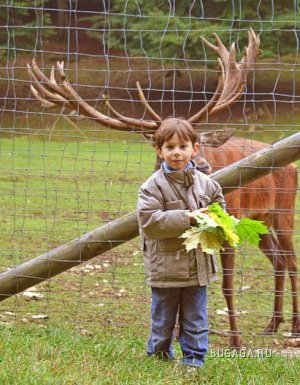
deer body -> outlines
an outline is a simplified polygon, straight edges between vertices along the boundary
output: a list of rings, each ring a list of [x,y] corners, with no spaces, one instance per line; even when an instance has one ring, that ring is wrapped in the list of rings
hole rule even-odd
[[[270,234],[263,235],[259,247],[271,262],[274,268],[275,284],[275,293],[274,312],[272,318],[265,329],[265,333],[277,332],[280,324],[283,320],[283,303],[285,272],[287,270],[291,281],[293,304],[292,333],[300,333],[300,319],[297,295],[297,271],[296,256],[292,241],[294,222],[294,215],[297,186],[297,172],[294,165],[289,165],[263,177],[226,195],[227,211],[231,214],[239,218],[243,216],[258,220],[262,220],[271,230]],[[231,164],[263,148],[266,144],[256,141],[233,137],[220,147],[212,147],[202,146],[199,159],[195,158],[196,166],[199,160],[202,165],[202,156],[208,161],[213,171]],[[231,333],[231,346],[238,347],[242,344],[237,325],[234,307],[234,290],[233,285],[235,252],[233,248],[227,247],[221,255],[221,260],[223,272],[223,292],[227,303]]]

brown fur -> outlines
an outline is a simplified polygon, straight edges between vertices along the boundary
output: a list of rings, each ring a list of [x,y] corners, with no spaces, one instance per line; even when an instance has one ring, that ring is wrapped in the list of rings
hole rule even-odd
[[[274,268],[275,282],[275,299],[273,316],[265,329],[265,333],[276,332],[283,319],[283,302],[285,271],[287,270],[291,281],[293,301],[292,333],[300,333],[300,320],[297,295],[297,269],[296,256],[292,241],[294,222],[294,213],[297,188],[297,172],[295,166],[291,164],[261,178],[226,195],[227,208],[228,212],[238,217],[244,216],[263,221],[275,231],[262,237],[260,248],[271,262]],[[207,160],[211,166],[213,171],[231,164],[261,149],[267,145],[261,142],[233,137],[220,147],[212,147],[204,146],[200,149],[199,160],[195,159],[196,163],[203,163],[203,157]],[[241,341],[237,325],[233,299],[234,293],[233,285],[234,263],[235,254],[233,248],[227,247],[221,255],[221,259],[223,271],[223,291],[228,307],[231,335],[231,345],[235,347],[241,346]]]

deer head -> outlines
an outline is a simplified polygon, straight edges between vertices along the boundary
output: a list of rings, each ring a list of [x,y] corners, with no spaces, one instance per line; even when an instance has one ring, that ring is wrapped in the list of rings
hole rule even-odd
[[[73,111],[106,127],[126,131],[137,129],[150,141],[153,135],[160,125],[163,120],[152,108],[146,99],[139,82],[136,83],[137,88],[140,100],[152,120],[139,119],[127,117],[115,110],[108,99],[103,95],[103,100],[109,111],[108,115],[104,114],[91,106],[83,100],[73,87],[68,80],[64,70],[64,62],[56,62],[56,71],[59,82],[56,81],[54,65],[52,67],[50,77],[47,77],[39,68],[34,60],[31,65],[27,64],[29,75],[32,81],[31,90],[36,99],[40,100],[42,107],[49,108],[60,106],[69,111]],[[248,45],[245,49],[245,54],[239,63],[236,59],[236,52],[235,43],[232,44],[229,52],[220,39],[215,33],[216,45],[212,44],[204,38],[202,38],[203,42],[219,56],[218,60],[221,70],[217,87],[211,100],[201,109],[187,120],[198,128],[199,124],[233,104],[236,100],[240,98],[245,87],[248,71],[252,69],[259,52],[260,39],[251,28],[248,32]],[[232,136],[234,132],[233,130],[219,131],[199,133],[199,142],[203,144],[217,146],[222,144]]]

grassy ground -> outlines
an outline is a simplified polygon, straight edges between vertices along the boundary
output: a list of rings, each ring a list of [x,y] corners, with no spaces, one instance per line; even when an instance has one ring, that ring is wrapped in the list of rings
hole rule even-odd
[[[191,376],[184,373],[177,360],[173,362],[159,362],[145,357],[145,342],[148,335],[150,295],[145,285],[139,241],[135,240],[39,285],[27,295],[20,294],[0,303],[1,348],[0,384],[191,384],[195,383],[222,384],[298,383],[299,360],[277,355],[262,358],[208,357],[207,364],[200,374]],[[8,133],[0,139],[0,189],[2,206],[0,216],[1,241],[0,266],[2,271],[18,265],[134,209],[138,185],[152,173],[155,156],[149,144],[140,141],[140,137],[134,133],[128,141],[125,134],[106,131],[94,132],[95,128],[90,125],[89,138],[61,123],[53,128],[52,122],[42,130],[33,129],[37,122],[31,121],[30,135],[24,135],[24,126],[17,120],[14,135]],[[273,274],[270,263],[255,249],[246,248],[236,255],[236,300],[243,340],[248,349],[265,348],[289,352],[291,321],[291,290],[287,282],[285,297],[285,322],[276,336],[263,336],[259,334],[272,315],[273,299]],[[209,312],[211,328],[226,334],[228,323],[220,282],[209,288]],[[210,339],[212,349],[227,349],[228,338],[213,334]],[[299,227],[300,200],[298,195],[296,214],[295,249],[300,250]],[[264,138],[266,130],[261,130]]]
[[[233,352],[229,357],[214,358],[214,353],[208,356],[205,367],[196,373],[189,374],[182,368],[178,359],[168,362],[164,362],[145,356],[145,340],[136,335],[124,333],[119,339],[102,334],[93,337],[83,336],[69,328],[59,327],[22,327],[16,328],[1,328],[1,335],[2,349],[1,358],[0,383],[4,385],[20,384],[33,385],[48,385],[53,384],[75,385],[144,384],[155,385],[164,384],[212,384],[216,385],[237,384],[298,384],[300,358],[291,359],[275,354],[266,353],[265,357],[255,357],[253,352],[251,358],[236,357]]]

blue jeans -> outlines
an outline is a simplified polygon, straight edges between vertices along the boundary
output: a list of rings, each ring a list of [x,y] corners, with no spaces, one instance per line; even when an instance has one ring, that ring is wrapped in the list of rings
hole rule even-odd
[[[182,363],[202,367],[208,348],[208,328],[206,304],[206,287],[184,287],[182,288],[152,288],[152,297],[151,314],[152,318],[151,333],[148,343],[148,348],[147,353],[149,356],[154,354],[165,358],[174,358],[174,353],[172,340],[178,307],[179,305],[179,342],[183,354]]]

